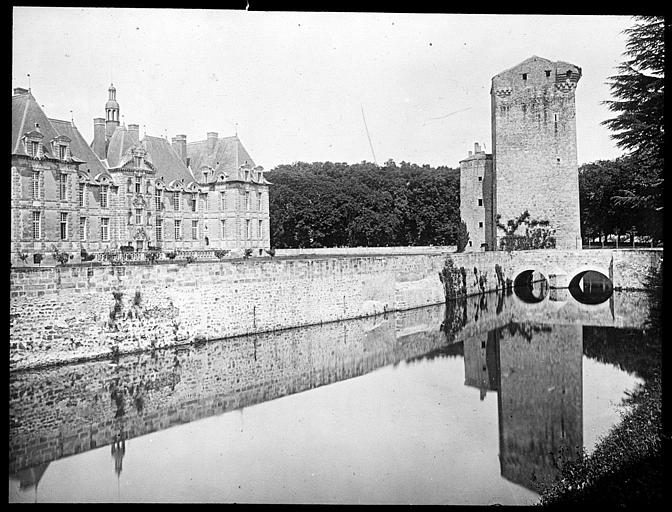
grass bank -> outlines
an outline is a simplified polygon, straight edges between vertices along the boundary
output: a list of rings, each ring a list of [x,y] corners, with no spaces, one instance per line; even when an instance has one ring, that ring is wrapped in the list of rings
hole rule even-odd
[[[630,406],[622,419],[601,441],[590,456],[583,455],[576,460],[568,463],[562,468],[562,480],[541,494],[540,504],[547,506],[596,505],[619,508],[632,506],[663,505],[663,440],[661,379],[659,375],[647,382],[625,401]]]

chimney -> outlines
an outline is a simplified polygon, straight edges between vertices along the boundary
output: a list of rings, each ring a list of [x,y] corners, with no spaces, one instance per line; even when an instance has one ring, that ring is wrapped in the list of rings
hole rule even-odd
[[[216,132],[207,132],[208,151],[213,152],[215,148],[217,141],[218,137],[218,133]]]
[[[468,157],[471,157],[472,155],[472,151],[468,151]]]
[[[14,88],[14,95],[19,95],[28,94],[29,91],[27,89],[18,87],[16,88]]]
[[[180,157],[187,166],[187,152],[186,148],[187,142],[187,136],[182,134],[172,137],[172,146],[176,152]]]
[[[134,141],[139,142],[140,138],[139,137],[139,125],[137,124],[129,124],[128,127],[128,131]]]
[[[97,155],[99,159],[106,159],[106,136],[105,131],[106,127],[104,118],[94,118],[94,137],[92,146],[93,152]]]
[[[479,143],[476,142],[474,145],[474,154],[478,154],[481,153],[480,147]]]

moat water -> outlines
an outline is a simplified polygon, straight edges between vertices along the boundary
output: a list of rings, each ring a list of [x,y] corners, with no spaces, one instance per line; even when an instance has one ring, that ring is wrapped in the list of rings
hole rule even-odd
[[[537,502],[541,488],[559,478],[561,464],[582,449],[590,453],[626,409],[621,400],[643,383],[651,363],[661,356],[648,315],[648,295],[642,292],[612,292],[581,305],[565,291],[533,290],[527,294],[489,294],[442,305],[362,319],[213,342],[102,361],[10,375],[10,431],[9,502],[219,502],[524,505]]]

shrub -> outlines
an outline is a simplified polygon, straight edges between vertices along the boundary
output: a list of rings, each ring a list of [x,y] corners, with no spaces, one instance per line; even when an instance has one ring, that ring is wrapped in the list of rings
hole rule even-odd
[[[265,251],[272,257],[274,257],[276,253],[276,249],[272,247],[269,249]]]
[[[43,254],[41,253],[37,253],[33,254],[33,259],[34,263],[39,265],[43,259]]]
[[[123,245],[119,248],[122,253],[132,252],[134,251],[134,247],[131,245]]]
[[[252,255],[253,249],[251,248],[246,248],[244,251],[244,258],[248,258]]]
[[[24,253],[20,251],[18,251],[18,256],[20,260],[25,264],[28,257],[28,253]]]
[[[464,221],[460,221],[458,228],[456,244],[458,253],[463,252],[467,245],[469,240],[469,234],[467,230],[467,226]]]
[[[497,216],[497,227],[506,233],[500,238],[500,249],[509,252],[516,250],[545,249],[556,248],[555,230],[549,228],[550,222],[547,220],[530,219],[529,211],[525,210],[517,219],[511,219],[507,221],[506,225],[500,222],[500,215]],[[525,234],[515,234],[519,227],[525,225]]]
[[[66,265],[70,259],[70,255],[68,253],[59,251],[59,249],[55,246],[53,246],[52,250],[54,250],[52,254],[55,260],[59,262],[62,265]]]
[[[230,253],[230,251],[228,250],[215,250],[214,253],[217,258],[221,260],[222,259]]]
[[[192,263],[196,261],[196,258],[194,256],[190,255],[186,257],[186,263]]]
[[[151,264],[154,264],[159,257],[160,253],[160,252],[155,250],[151,250],[147,252],[145,256],[147,261]]]
[[[176,258],[177,254],[175,251],[170,251],[165,253],[166,257],[172,260],[173,260]]]

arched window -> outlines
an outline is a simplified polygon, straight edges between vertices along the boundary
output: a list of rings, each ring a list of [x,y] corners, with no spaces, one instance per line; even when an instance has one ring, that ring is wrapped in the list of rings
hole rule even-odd
[[[568,79],[572,77],[572,72],[573,71],[569,70],[566,72],[566,76]]]

